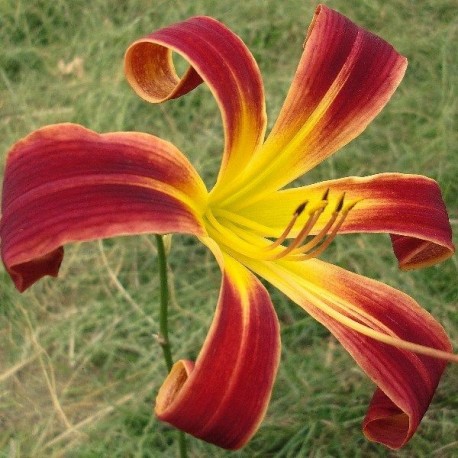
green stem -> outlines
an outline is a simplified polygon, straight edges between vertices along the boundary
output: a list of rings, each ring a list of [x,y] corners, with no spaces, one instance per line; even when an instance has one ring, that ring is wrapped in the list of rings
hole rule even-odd
[[[164,243],[161,235],[156,235],[156,239],[158,254],[158,266],[160,281],[160,329],[159,342],[161,346],[168,371],[169,373],[173,365],[172,353],[168,333],[168,313],[169,293],[168,284],[167,263]]]
[[[168,371],[169,373],[173,365],[173,361],[171,347],[168,332],[168,314],[169,292],[168,284],[167,261],[163,239],[161,235],[155,235],[156,239],[158,254],[158,266],[160,281],[160,329],[159,342],[161,346]],[[178,442],[180,458],[186,458],[187,456],[186,440],[184,432],[177,430],[178,436]]]

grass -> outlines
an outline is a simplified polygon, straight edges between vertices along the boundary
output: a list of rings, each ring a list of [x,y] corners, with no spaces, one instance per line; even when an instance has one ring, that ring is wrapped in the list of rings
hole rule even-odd
[[[68,246],[59,280],[45,279],[20,296],[4,271],[0,271],[0,456],[17,457],[171,457],[176,456],[175,433],[152,416],[152,404],[166,370],[155,335],[158,331],[158,283],[154,238],[143,236]],[[0,150],[3,160],[10,145],[30,131],[45,124],[68,121],[81,123],[97,131],[124,130],[147,131],[172,141],[188,155],[209,184],[216,176],[222,145],[222,133],[216,105],[205,88],[162,106],[151,106],[139,100],[125,83],[122,70],[123,52],[131,41],[157,28],[198,13],[218,17],[243,38],[259,62],[266,87],[269,119],[272,124],[286,93],[301,52],[301,45],[315,5],[311,0],[220,2],[207,1],[126,0],[122,1],[6,0],[0,1]],[[191,457],[453,457],[458,446],[456,367],[449,367],[417,433],[406,448],[396,454],[365,440],[359,428],[374,387],[330,334],[281,295],[271,291],[282,325],[282,363],[267,416],[259,432],[244,450],[229,453],[189,437],[188,446]],[[311,181],[348,175],[363,175],[385,171],[424,173],[439,181],[455,230],[458,222],[456,141],[456,89],[457,77],[455,8],[452,1],[370,0],[353,1],[335,0],[326,3],[393,43],[411,61],[405,80],[390,104],[362,136],[306,176]],[[337,239],[325,257],[351,270],[385,282],[412,295],[441,322],[458,345],[458,295],[456,258],[419,272],[399,273],[386,236],[348,236]],[[175,358],[195,358],[206,333],[218,295],[220,274],[210,254],[191,238],[174,236],[169,260],[172,283],[171,335]]]

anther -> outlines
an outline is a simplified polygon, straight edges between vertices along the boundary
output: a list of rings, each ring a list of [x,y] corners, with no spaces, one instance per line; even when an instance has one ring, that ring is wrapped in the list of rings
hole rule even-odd
[[[345,192],[344,192],[339,200],[335,210],[335,212],[340,212],[342,210],[343,206],[343,204],[345,196]]]
[[[315,235],[310,241],[296,249],[296,253],[304,253],[310,250],[319,244],[324,240],[337,218],[343,206],[344,193],[339,200],[337,205],[331,216],[331,217],[328,221],[320,231],[320,232]]]
[[[293,256],[295,260],[307,260],[318,256],[322,254],[336,237],[338,231],[342,225],[351,209],[355,206],[357,202],[350,203],[345,209],[343,206],[344,195],[343,194],[330,220],[316,237],[309,242],[311,245],[315,238],[321,237],[321,240],[319,240],[311,246],[304,245],[296,250],[294,251],[297,256]],[[340,217],[330,233],[325,237],[321,235],[325,228],[329,230],[334,223],[339,213],[340,213]],[[312,251],[309,250],[319,244],[319,246]]]
[[[309,216],[303,227],[299,233],[289,246],[285,248],[279,253],[275,255],[272,259],[278,259],[283,257],[294,251],[308,236],[313,227],[316,223],[319,217],[326,207],[328,202],[324,198],[320,203],[309,211]],[[286,239],[286,235],[283,239],[286,230],[282,235],[283,240],[278,239],[267,248],[274,248],[280,245]],[[298,215],[295,214],[293,224],[290,223],[287,228],[289,233],[291,230],[296,219]],[[328,193],[327,189],[323,197],[327,197]]]
[[[294,213],[294,216],[298,217],[303,212],[305,208],[308,203],[308,201],[305,201],[297,207]]]
[[[293,227],[298,217],[301,215],[308,203],[308,201],[305,201],[297,207],[293,214],[293,216],[289,223],[279,238],[278,238],[268,246],[266,248],[269,250],[273,249],[282,244],[286,239]]]

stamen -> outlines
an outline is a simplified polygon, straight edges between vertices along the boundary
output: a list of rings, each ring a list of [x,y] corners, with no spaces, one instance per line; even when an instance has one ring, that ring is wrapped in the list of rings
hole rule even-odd
[[[346,218],[349,212],[356,204],[356,201],[346,207],[341,214],[339,219],[331,231],[324,240],[319,240],[315,243],[313,243],[312,247],[305,245],[297,249],[294,254],[294,260],[300,261],[309,259],[317,257],[323,253],[328,247],[332,242],[336,236],[338,231],[342,225]],[[334,215],[335,213],[336,218],[339,212],[336,210],[331,218],[330,222],[334,223],[335,220]],[[317,245],[321,241],[323,241],[314,251],[308,251],[312,248]],[[314,237],[310,243],[314,242]],[[321,232],[316,237],[320,236]]]
[[[307,238],[322,212],[323,212],[326,205],[311,212],[310,213],[306,223],[295,239],[293,241],[281,254],[282,257],[286,255],[295,249]]]
[[[327,188],[324,193],[319,204],[314,208],[309,211],[309,217],[306,222],[303,228],[296,237],[290,245],[284,250],[274,257],[274,259],[278,259],[287,255],[297,248],[308,236],[313,227],[316,223],[319,217],[326,207],[328,203],[329,188]]]
[[[290,221],[280,237],[265,248],[267,252],[281,246],[282,251],[276,250],[275,254],[269,255],[269,259],[274,260],[286,257],[287,255],[289,259],[299,261],[308,259],[319,256],[331,243],[336,236],[351,209],[355,206],[358,201],[345,205],[345,192],[340,196],[328,221],[308,242],[304,243],[312,231],[318,220],[328,205],[329,187],[324,193],[320,202],[308,210],[308,217],[300,231],[289,246],[285,247],[281,245],[286,239],[291,232],[298,218],[307,206],[308,202],[306,201],[297,207]]]
[[[327,202],[328,201],[324,200],[317,206],[309,211],[309,216],[303,228],[296,237],[291,244],[279,253],[272,257],[272,259],[278,259],[283,257],[287,255],[297,248],[307,237],[321,214],[327,206]]]
[[[308,203],[308,201],[304,202],[298,206],[293,215],[293,217],[283,232],[278,239],[276,239],[273,243],[266,247],[266,249],[270,250],[275,248],[283,243],[286,239],[293,227],[298,217],[301,215]]]
[[[324,227],[320,231],[320,232],[313,237],[309,242],[296,249],[296,253],[304,253],[310,250],[316,246],[321,242],[322,242],[328,233],[338,216],[343,206],[344,196],[345,198],[345,193],[343,193],[337,204],[335,209],[333,212],[331,217]]]

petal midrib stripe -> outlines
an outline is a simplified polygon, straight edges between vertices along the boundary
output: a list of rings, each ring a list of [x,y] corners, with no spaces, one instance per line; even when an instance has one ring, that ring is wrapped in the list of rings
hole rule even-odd
[[[95,174],[86,175],[75,176],[55,180],[50,183],[43,184],[30,189],[11,199],[4,210],[3,217],[7,217],[7,215],[16,211],[26,202],[48,196],[56,195],[57,199],[59,192],[66,190],[81,187],[89,188],[93,186],[108,185],[117,185],[129,187],[147,188],[148,189],[161,192],[175,198],[186,205],[198,215],[202,214],[202,206],[187,194],[168,184],[148,177],[122,173],[116,174]]]

